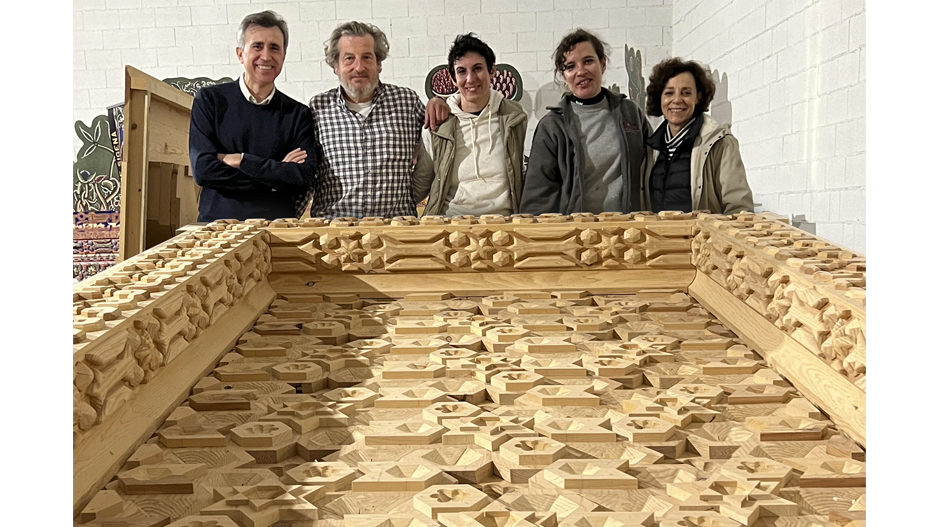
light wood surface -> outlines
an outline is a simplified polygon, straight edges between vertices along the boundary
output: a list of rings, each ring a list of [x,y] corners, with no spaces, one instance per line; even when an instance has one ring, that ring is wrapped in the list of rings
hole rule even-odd
[[[185,354],[162,370],[158,382],[146,384],[105,423],[90,430],[75,447],[73,454],[73,509],[77,514],[91,497],[110,477],[143,440],[152,435],[161,422],[187,397],[193,385],[214,367],[223,354],[233,347],[240,334],[251,327],[259,310],[264,309],[275,296],[269,285],[263,284],[254,288],[242,302],[231,309],[224,324],[213,325],[188,347]]]
[[[859,301],[858,260],[832,257],[824,241],[777,227],[766,217],[745,214],[734,217],[669,213],[659,216],[543,217],[252,222],[248,225],[219,222],[198,229],[74,290],[76,438],[98,437],[99,450],[115,451],[107,441],[131,435],[120,424],[144,425],[142,394],[169,404],[133,446],[106,459],[77,451],[75,483],[88,483],[88,464],[106,465],[89,506],[76,510],[80,522],[156,525],[221,514],[239,527],[283,524],[339,526],[487,525],[506,522],[522,525],[600,527],[612,520],[641,525],[826,525],[826,518],[864,520],[865,450],[846,435],[864,440],[864,392],[841,372],[803,344],[808,335],[823,337],[829,326],[815,323],[811,308],[828,317],[822,297],[837,295]],[[416,259],[408,272],[318,256],[308,261],[324,269],[271,274],[271,263],[287,249],[316,241],[328,256],[350,249],[375,233],[385,261]],[[434,251],[449,251],[477,228],[492,243],[518,252],[484,268],[434,267]],[[793,277],[791,318],[766,319],[767,269],[782,251],[793,251],[782,262],[802,275]],[[609,254],[588,265],[581,257],[615,222],[644,223],[620,238],[647,245],[637,263]],[[206,336],[223,328],[217,365],[187,370],[191,382],[181,383],[179,373]],[[161,368],[136,370],[148,357],[127,330],[148,328],[152,316],[155,347],[169,362]],[[827,289],[832,282],[809,266],[854,266],[834,280],[854,280],[847,289]],[[529,270],[523,262],[571,262],[572,253],[580,263],[568,270]],[[656,269],[655,259],[684,253],[690,266]],[[851,313],[857,353],[863,301]],[[265,295],[250,317],[240,308],[262,291]],[[766,262],[747,251],[778,250]],[[233,319],[249,321],[233,332]],[[611,266],[589,267],[610,257]]]
[[[741,302],[774,324],[779,330],[793,338],[864,392],[866,381],[866,262],[864,256],[815,236],[778,222],[769,222],[754,216],[731,221],[704,218],[694,229],[696,233],[692,241],[693,259],[699,272],[708,276],[731,293]]]
[[[689,287],[690,294],[740,337],[745,343],[758,351],[767,363],[822,409],[851,437],[862,445],[866,445],[866,394],[856,386],[850,383],[808,350],[751,309],[742,306],[736,298],[710,278],[699,274]]]
[[[366,298],[395,298],[409,293],[425,291],[431,282],[437,288],[462,296],[489,296],[495,291],[513,291],[540,288],[563,291],[580,291],[587,290],[597,294],[612,292],[633,292],[651,287],[668,287],[682,291],[693,279],[695,270],[612,270],[603,272],[587,271],[567,271],[563,273],[552,271],[543,271],[467,274],[450,273],[366,274],[331,274],[273,273],[269,280],[273,287],[284,294],[316,294],[340,292],[356,293]]]
[[[121,175],[121,227],[119,251],[119,260],[124,260],[172,237],[178,228],[196,221],[198,214],[196,207],[199,192],[189,170],[189,122],[193,97],[156,79],[133,67],[125,66],[124,142]]]

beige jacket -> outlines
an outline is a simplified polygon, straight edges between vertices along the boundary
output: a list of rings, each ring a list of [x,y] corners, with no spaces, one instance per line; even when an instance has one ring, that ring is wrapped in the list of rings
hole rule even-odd
[[[448,194],[451,172],[454,168],[455,151],[454,136],[457,118],[452,114],[436,131],[424,130],[423,134],[429,134],[430,141],[422,141],[412,179],[414,199],[416,203],[428,195],[428,202],[422,215],[440,215],[445,209],[445,198]],[[521,106],[513,101],[500,98],[499,106],[495,114],[499,123],[498,132],[503,134],[505,162],[510,191],[513,212],[518,213],[522,187],[522,169],[527,120],[527,116]]]
[[[703,114],[704,120],[698,137],[694,140],[691,158],[691,180],[692,210],[708,210],[714,213],[727,214],[754,210],[753,196],[747,181],[745,168],[740,155],[739,143],[731,133],[729,125],[717,122],[707,114]],[[651,201],[649,191],[649,178],[660,152],[647,145],[647,155],[641,192],[643,210],[651,210]]]

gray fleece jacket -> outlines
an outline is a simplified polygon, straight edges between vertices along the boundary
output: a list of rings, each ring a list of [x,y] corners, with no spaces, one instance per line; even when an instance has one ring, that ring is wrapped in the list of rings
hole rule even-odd
[[[538,123],[533,140],[523,186],[520,212],[533,214],[552,213],[569,214],[582,211],[582,185],[585,162],[577,127],[572,118],[571,102],[563,97],[558,106],[548,107],[549,112]],[[621,140],[623,189],[622,212],[626,213],[640,210],[641,197],[640,182],[643,175],[643,162],[646,156],[645,137],[651,132],[649,124],[642,110],[623,94],[615,94],[602,87],[615,118]]]

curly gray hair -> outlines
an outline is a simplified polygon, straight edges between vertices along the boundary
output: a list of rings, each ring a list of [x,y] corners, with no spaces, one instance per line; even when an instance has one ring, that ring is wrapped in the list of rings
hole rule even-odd
[[[284,48],[287,49],[288,45],[288,29],[286,21],[280,15],[275,12],[270,10],[260,12],[247,15],[241,22],[236,36],[237,40],[237,47],[243,49],[245,42],[245,33],[250,26],[258,26],[266,28],[276,27],[281,30],[284,38]]]
[[[328,65],[335,67],[339,58],[338,41],[344,36],[362,36],[371,35],[374,40],[374,50],[376,61],[381,64],[387,57],[390,47],[386,36],[383,31],[376,26],[372,24],[355,21],[351,21],[340,25],[333,30],[329,39],[324,44],[325,59]]]

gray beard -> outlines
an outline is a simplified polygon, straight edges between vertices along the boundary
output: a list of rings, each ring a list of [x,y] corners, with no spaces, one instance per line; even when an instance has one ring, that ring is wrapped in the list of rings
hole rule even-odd
[[[360,90],[356,90],[343,81],[340,81],[340,85],[348,96],[352,99],[362,101],[371,100],[377,87],[378,82],[370,85]]]

